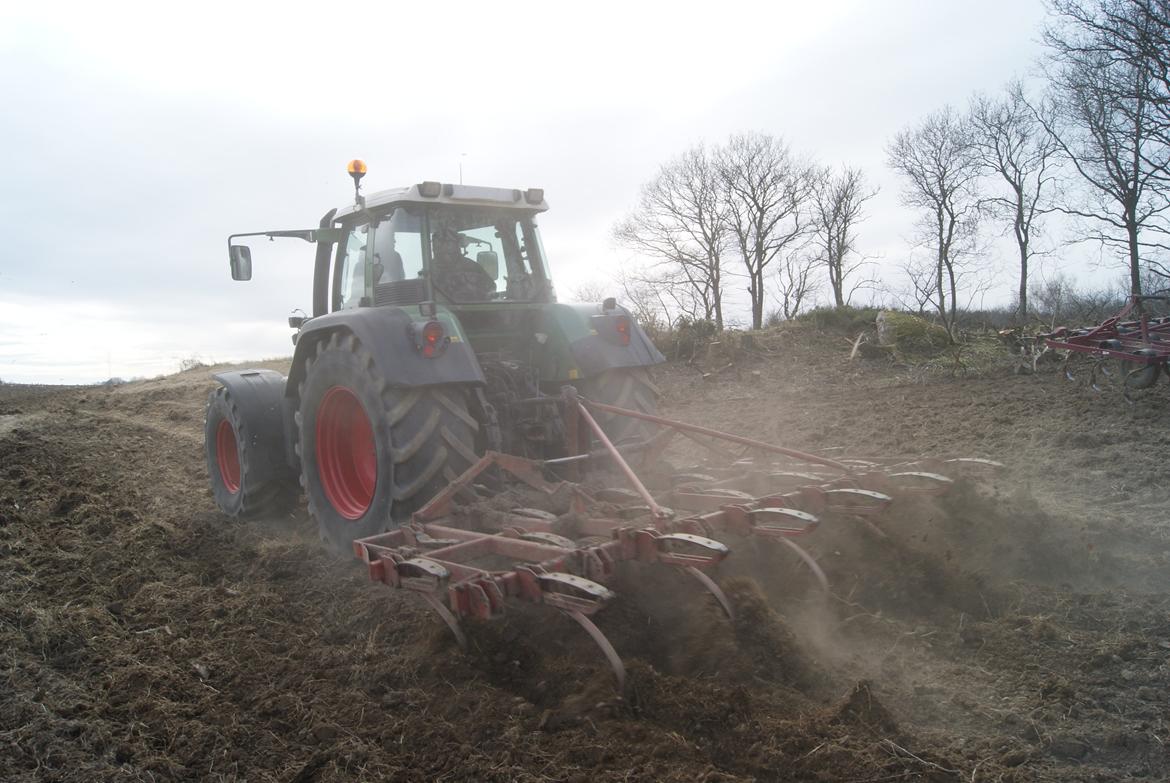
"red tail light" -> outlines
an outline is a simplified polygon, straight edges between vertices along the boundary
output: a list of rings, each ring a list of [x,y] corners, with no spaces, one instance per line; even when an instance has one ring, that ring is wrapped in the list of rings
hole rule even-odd
[[[437,351],[441,349],[445,335],[445,331],[441,323],[437,321],[430,321],[424,327],[422,331],[423,340],[422,349],[422,354],[428,358],[435,356]]]
[[[416,349],[424,358],[434,358],[440,355],[450,341],[443,326],[439,321],[432,320],[420,325],[416,323],[411,325],[411,331]]]
[[[630,322],[628,317],[620,316],[615,319],[615,327],[618,334],[619,340],[622,345],[629,345],[630,341]]]

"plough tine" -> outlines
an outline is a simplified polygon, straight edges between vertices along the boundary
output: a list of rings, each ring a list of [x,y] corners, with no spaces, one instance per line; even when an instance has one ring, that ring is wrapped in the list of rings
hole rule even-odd
[[[603,652],[615,676],[619,692],[624,690],[626,674],[624,665],[618,653],[601,630],[586,616],[576,609],[566,608],[562,612],[573,619],[584,629]]]
[[[862,516],[879,514],[891,504],[893,499],[889,495],[871,490],[851,488],[838,488],[825,491],[826,507],[833,512]]]
[[[1096,392],[1100,393],[1104,391],[1099,384],[1097,379],[1098,375],[1098,370],[1101,365],[1102,360],[1099,358],[1094,361],[1092,368],[1091,366],[1089,384],[1091,389]]]
[[[941,461],[949,473],[956,469],[963,475],[994,475],[1003,471],[1005,467],[1003,463],[992,460],[980,458],[954,458]]]
[[[591,580],[568,573],[539,573],[539,567],[517,569],[529,591],[537,591],[543,604],[554,607],[574,620],[584,629],[603,652],[615,676],[619,691],[624,690],[625,678],[625,669],[620,657],[605,635],[588,617],[597,611],[616,596],[611,590]]]
[[[954,483],[952,479],[937,473],[921,471],[905,471],[887,475],[888,482],[896,491],[909,495],[916,495],[935,496],[943,494],[950,490]]]
[[[469,649],[466,638],[455,615],[432,593],[426,592],[419,592],[436,613],[440,616],[450,629],[454,635],[460,648],[465,652]]]
[[[814,558],[805,550],[789,538],[783,537],[778,540],[794,551],[809,568],[812,572],[826,595],[830,593],[830,588],[828,580],[824,572]]]
[[[693,566],[687,566],[684,570],[702,584],[716,599],[729,619],[734,621],[734,611],[730,602],[726,595],[718,585],[704,572]]]

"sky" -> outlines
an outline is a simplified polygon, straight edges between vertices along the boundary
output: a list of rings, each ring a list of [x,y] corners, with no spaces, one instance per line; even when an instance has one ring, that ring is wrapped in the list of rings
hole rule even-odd
[[[610,287],[617,269],[634,259],[612,241],[612,225],[633,207],[640,186],[666,161],[698,142],[719,143],[735,132],[756,131],[779,135],[796,151],[828,164],[860,166],[880,192],[870,205],[858,245],[891,275],[909,254],[915,218],[898,200],[899,182],[885,164],[885,146],[896,132],[949,102],[961,108],[974,90],[994,92],[1015,75],[1027,75],[1040,52],[1043,0],[986,0],[980,3],[834,0],[821,3],[350,3],[340,6],[245,3],[4,4],[0,13],[0,229],[0,379],[10,382],[79,383],[171,373],[185,360],[240,361],[291,354],[289,313],[311,309],[312,246],[295,240],[252,242],[254,279],[238,284],[229,277],[225,238],[234,232],[315,227],[326,210],[352,201],[345,162],[359,156],[368,164],[367,192],[433,179],[480,185],[544,189],[552,209],[540,219],[544,244],[562,300],[584,283]],[[1009,248],[990,251],[1001,268],[986,303],[1006,302],[1013,283]]]

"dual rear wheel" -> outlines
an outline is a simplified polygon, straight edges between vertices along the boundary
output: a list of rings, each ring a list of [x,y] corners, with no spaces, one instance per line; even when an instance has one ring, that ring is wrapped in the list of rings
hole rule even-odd
[[[235,518],[249,518],[280,515],[291,507],[296,497],[295,476],[286,464],[282,442],[273,443],[266,439],[262,423],[248,420],[229,388],[221,386],[211,392],[206,410],[205,429],[205,448],[208,472],[216,503],[225,514]]]

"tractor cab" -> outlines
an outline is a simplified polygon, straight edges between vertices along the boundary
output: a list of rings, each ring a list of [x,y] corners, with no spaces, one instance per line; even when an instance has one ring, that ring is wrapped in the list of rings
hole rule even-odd
[[[405,384],[465,380],[507,390],[507,396],[526,399],[557,392],[567,382],[577,381],[615,367],[641,367],[662,361],[661,355],[614,300],[585,304],[557,303],[536,218],[548,209],[542,188],[519,189],[430,182],[363,195],[361,185],[367,166],[356,159],[347,166],[355,185],[353,204],[327,212],[316,229],[235,234],[228,238],[233,278],[249,279],[251,268],[250,250],[236,241],[247,236],[292,237],[316,243],[312,317],[290,317],[299,363],[303,340],[338,330],[351,333],[391,355],[387,344],[402,337],[416,352],[409,360],[395,359],[395,380]],[[387,340],[373,324],[405,323],[404,329]],[[303,368],[295,362],[291,377],[298,377]],[[427,360],[412,372],[415,356]]]
[[[545,303],[555,301],[535,216],[548,208],[539,189],[517,190],[424,182],[407,188],[379,192],[334,215],[331,223],[339,230],[328,297],[330,311],[369,306],[406,305],[429,301],[453,307],[499,303]]]

